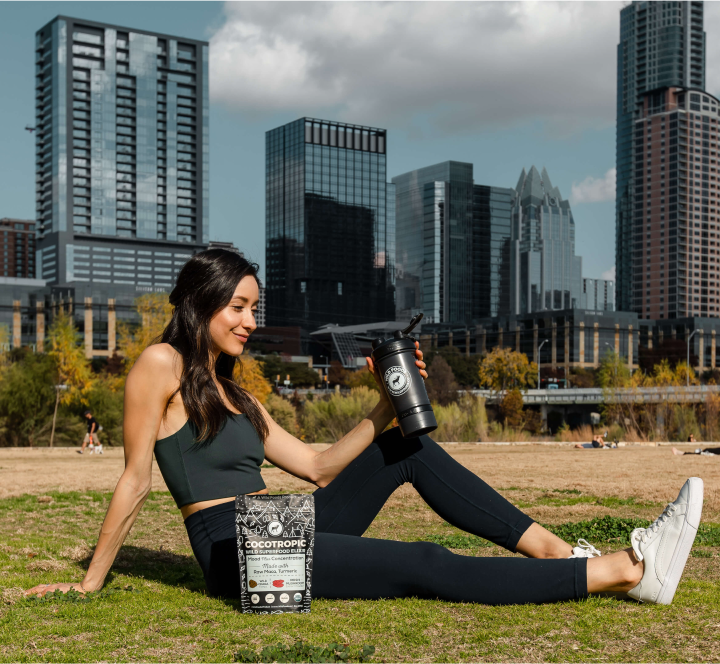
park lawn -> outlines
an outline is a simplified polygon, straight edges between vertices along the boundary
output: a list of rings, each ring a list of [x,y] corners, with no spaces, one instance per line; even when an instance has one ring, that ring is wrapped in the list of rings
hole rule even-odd
[[[289,645],[299,638],[315,646],[335,642],[376,646],[374,661],[720,661],[720,546],[696,546],[672,606],[643,605],[606,598],[539,606],[492,607],[410,599],[378,601],[314,601],[311,615],[249,616],[238,613],[238,603],[206,597],[202,576],[192,554],[179,513],[167,492],[152,493],[107,579],[106,588],[118,590],[83,602],[31,601],[20,598],[20,590],[40,583],[81,580],[111,494],[70,492],[0,499],[0,661],[230,661],[240,648],[258,649],[278,643]],[[429,539],[473,548],[456,550],[465,555],[512,555],[486,543],[461,544],[469,539],[439,518],[407,487],[392,496],[367,535],[404,540]],[[587,506],[589,516],[596,509],[623,518],[655,518],[663,506],[624,498],[590,496],[574,491],[508,488],[501,490],[512,501],[546,516],[545,523],[561,524],[564,510]],[[623,548],[619,541],[604,546],[602,551]]]

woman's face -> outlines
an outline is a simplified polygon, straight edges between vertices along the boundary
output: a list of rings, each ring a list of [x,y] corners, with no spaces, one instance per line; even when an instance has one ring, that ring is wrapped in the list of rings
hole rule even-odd
[[[259,297],[259,290],[256,280],[251,276],[246,276],[238,283],[231,301],[213,317],[210,323],[209,329],[216,352],[221,351],[232,356],[238,356],[242,354],[249,335],[257,328],[255,318]]]

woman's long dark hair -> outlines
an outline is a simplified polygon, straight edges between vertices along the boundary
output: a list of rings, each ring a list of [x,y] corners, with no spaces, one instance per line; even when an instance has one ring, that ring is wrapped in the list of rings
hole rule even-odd
[[[170,296],[170,303],[174,308],[171,319],[160,340],[173,346],[184,357],[179,389],[168,400],[168,405],[179,391],[188,417],[198,431],[198,441],[207,441],[216,436],[232,413],[226,406],[213,379],[213,370],[229,402],[239,411],[245,414],[263,441],[268,437],[268,427],[262,412],[254,398],[234,381],[233,372],[237,359],[221,351],[213,366],[213,343],[209,328],[211,319],[230,302],[240,281],[248,275],[257,280],[258,265],[250,262],[238,254],[224,249],[210,249],[197,254],[185,264],[178,276],[177,283]]]

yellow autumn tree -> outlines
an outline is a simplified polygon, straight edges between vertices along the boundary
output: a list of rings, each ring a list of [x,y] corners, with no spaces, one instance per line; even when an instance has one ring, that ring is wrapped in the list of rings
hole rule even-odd
[[[54,320],[48,331],[49,349],[49,356],[53,358],[56,364],[57,382],[55,387],[56,397],[50,443],[51,448],[53,444],[57,412],[59,404],[68,404],[82,399],[92,387],[93,377],[89,362],[85,356],[84,350],[80,343],[80,336],[75,326],[72,316],[61,310]]]
[[[134,304],[141,321],[139,326],[132,326],[124,321],[118,325],[118,333],[120,350],[125,360],[125,373],[128,373],[142,352],[150,345],[156,342],[161,335],[170,320],[173,309],[169,302],[169,295],[165,292],[144,294],[136,299]]]
[[[237,383],[253,395],[259,402],[265,404],[272,391],[272,387],[269,381],[265,377],[259,362],[249,355],[242,355],[238,360],[234,369],[233,375]]]
[[[506,348],[495,348],[481,360],[479,371],[480,384],[497,391],[503,391],[514,388],[522,389],[536,382],[537,366],[534,362],[530,362],[525,354]]]

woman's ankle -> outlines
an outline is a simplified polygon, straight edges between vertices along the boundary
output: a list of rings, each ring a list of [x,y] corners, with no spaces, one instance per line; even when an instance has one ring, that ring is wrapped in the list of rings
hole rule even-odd
[[[639,584],[643,576],[644,564],[636,560],[632,549],[626,549],[620,552],[588,560],[587,574],[588,578],[588,593],[611,592],[627,592]]]

